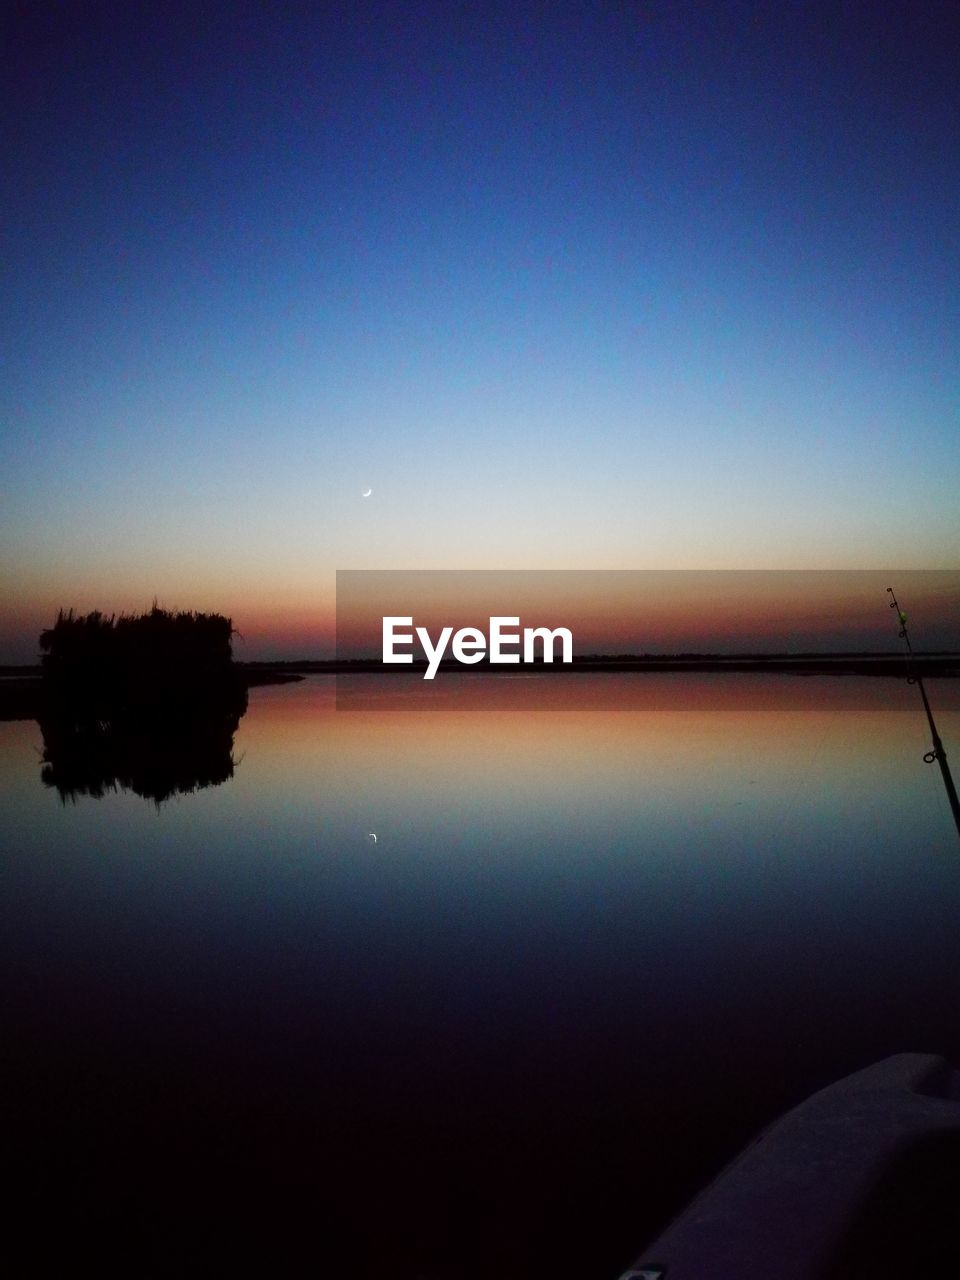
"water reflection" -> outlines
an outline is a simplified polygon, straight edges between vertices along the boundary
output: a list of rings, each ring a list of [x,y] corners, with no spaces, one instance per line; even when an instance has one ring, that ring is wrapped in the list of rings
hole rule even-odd
[[[820,678],[599,676],[541,681],[356,679],[346,699],[330,677],[255,690],[230,748],[244,762],[230,786],[209,786],[158,812],[126,793],[67,807],[36,782],[39,732],[28,722],[0,725],[0,848],[4,871],[5,1083],[15,1106],[5,1137],[28,1206],[60,1227],[31,1240],[37,1274],[66,1275],[77,1258],[110,1252],[126,1275],[302,1275],[305,1255],[316,1274],[403,1280],[570,1280],[617,1275],[707,1179],[775,1115],[831,1080],[896,1051],[923,1049],[960,1061],[960,869],[940,779],[921,760],[929,738],[912,689],[900,681]],[[202,732],[195,725],[150,782],[136,744],[101,763],[72,726],[44,724],[45,772],[79,794],[176,786]],[[945,742],[960,741],[960,689],[946,680],[931,691]],[[88,752],[79,777],[62,763]]]
[[[188,794],[204,788],[218,786],[233,777],[235,768],[234,737],[246,708],[246,691],[242,691],[233,710],[192,714],[165,715],[158,711],[108,719],[49,714],[39,721],[43,739],[41,780],[45,786],[56,789],[62,802],[75,802],[82,796],[100,799],[110,792],[130,791],[160,806],[175,795]]]

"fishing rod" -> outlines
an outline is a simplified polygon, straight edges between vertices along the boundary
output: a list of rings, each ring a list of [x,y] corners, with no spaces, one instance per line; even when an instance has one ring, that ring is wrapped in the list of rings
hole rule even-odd
[[[889,608],[896,609],[900,626],[899,636],[905,641],[908,672],[907,683],[916,684],[920,692],[932,737],[932,749],[923,755],[924,763],[938,762],[957,830],[960,835],[960,800],[948,765],[946,753],[938,733],[932,712],[921,677],[914,668],[913,661],[914,656],[907,628],[907,617],[900,607],[892,588],[888,586],[887,591],[891,598]]]

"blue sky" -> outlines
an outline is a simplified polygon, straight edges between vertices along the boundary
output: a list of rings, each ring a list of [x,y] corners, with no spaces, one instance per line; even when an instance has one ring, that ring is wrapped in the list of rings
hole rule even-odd
[[[228,611],[248,637],[245,656],[318,652],[327,647],[336,568],[956,567],[960,533],[958,417],[960,17],[942,5],[685,4],[314,4],[31,7],[7,22],[3,143],[13,187],[4,241],[7,340],[4,367],[0,660],[24,660],[57,606],[134,610],[151,602]]]

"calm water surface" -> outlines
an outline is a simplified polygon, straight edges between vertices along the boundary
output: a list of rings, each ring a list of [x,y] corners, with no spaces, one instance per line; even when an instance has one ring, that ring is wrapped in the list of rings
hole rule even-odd
[[[274,1275],[450,1280],[613,1279],[697,1188],[778,1112],[835,1077],[902,1049],[960,1055],[960,851],[937,769],[921,762],[929,743],[916,691],[901,682],[844,677],[567,675],[533,680],[446,676],[431,686],[403,678],[341,680],[339,707],[333,677],[254,691],[233,745],[237,767],[229,780],[157,805],[125,789],[64,799],[41,781],[41,733],[34,722],[0,724],[0,845],[4,849],[5,1121],[23,1203],[14,1221],[42,1223],[30,1241],[36,1273],[89,1259],[101,1276]],[[930,683],[947,752],[960,765],[960,691],[952,682]]]

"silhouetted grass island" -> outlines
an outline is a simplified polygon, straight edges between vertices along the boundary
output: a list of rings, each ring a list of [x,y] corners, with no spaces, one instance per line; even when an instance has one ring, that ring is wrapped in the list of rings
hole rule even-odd
[[[44,711],[57,715],[78,714],[106,719],[147,714],[168,718],[199,709],[242,713],[246,705],[246,687],[234,667],[231,642],[234,631],[231,619],[218,614],[167,611],[155,605],[149,612],[139,615],[106,616],[97,610],[82,616],[60,610],[55,625],[41,633],[40,640]]]
[[[233,620],[218,614],[167,611],[156,606],[142,615],[105,615],[98,610],[82,616],[60,610],[54,625],[40,634],[41,665],[0,668],[0,720],[37,719],[52,714],[98,715],[102,719],[151,711],[166,719],[187,712],[222,708],[242,714],[246,707],[246,691],[252,686],[300,681],[302,674],[261,664],[255,667],[237,662],[232,655]]]

